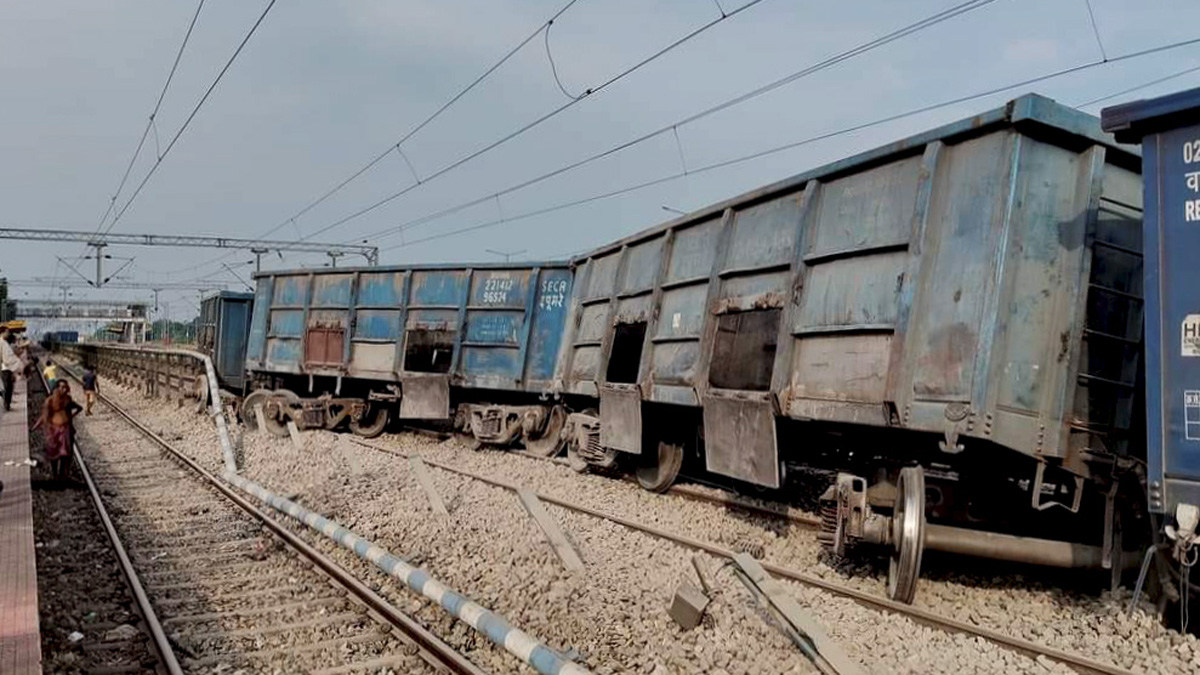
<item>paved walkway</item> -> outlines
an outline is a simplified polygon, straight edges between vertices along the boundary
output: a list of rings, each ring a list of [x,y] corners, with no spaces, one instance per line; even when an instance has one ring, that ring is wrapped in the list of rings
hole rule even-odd
[[[0,479],[5,485],[0,497],[0,673],[7,675],[42,674],[39,627],[36,570],[29,466],[23,463],[29,456],[29,436],[27,428],[27,412],[26,381],[18,380],[12,402],[12,411],[4,412],[0,404]]]

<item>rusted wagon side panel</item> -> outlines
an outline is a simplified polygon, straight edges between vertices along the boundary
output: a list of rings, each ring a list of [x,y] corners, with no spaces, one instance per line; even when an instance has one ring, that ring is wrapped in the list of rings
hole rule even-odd
[[[1140,255],[1135,242],[1140,211],[1136,151],[1102,134],[1094,118],[1029,95],[996,110],[798,176],[601,248],[577,261],[581,285],[563,370],[566,390],[601,397],[601,441],[623,451],[640,452],[640,412],[629,399],[703,407],[706,462],[713,472],[762,485],[779,485],[775,416],[936,432],[943,450],[956,454],[966,438],[986,439],[1085,475],[1088,456],[1122,451],[1131,422],[1140,340]],[[639,358],[638,368],[620,368],[632,355]]]

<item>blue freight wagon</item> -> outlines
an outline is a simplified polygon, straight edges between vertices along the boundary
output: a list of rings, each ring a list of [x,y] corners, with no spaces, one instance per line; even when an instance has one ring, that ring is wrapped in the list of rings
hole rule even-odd
[[[1139,397],[1142,342],[1142,198],[1139,151],[1101,132],[1099,119],[1030,94],[1001,107],[784,180],[599,248],[579,259],[562,370],[564,394],[598,402],[596,414],[575,414],[570,450],[585,461],[609,465],[622,455],[634,457],[646,487],[665,488],[689,456],[711,474],[763,490],[788,487],[790,468],[826,468],[834,484],[822,498],[823,539],[836,553],[858,544],[881,544],[891,550],[890,594],[911,600],[924,546],[978,555],[1069,566],[1121,567],[1116,485],[1142,458]],[[926,525],[926,516],[937,521],[993,530]]]
[[[1194,545],[1200,540],[1196,529],[1200,519],[1200,291],[1200,269],[1195,262],[1200,251],[1200,88],[1135,102],[1103,110],[1104,127],[1122,141],[1142,143],[1145,193],[1151,196],[1147,201],[1142,239],[1145,252],[1147,465],[1149,511],[1164,517],[1176,560],[1189,566],[1195,559]]]
[[[250,320],[254,295],[246,292],[221,291],[202,299],[197,325],[197,349],[212,359],[215,372],[222,386],[240,393],[246,384],[244,362],[250,327]],[[198,394],[206,391],[207,382],[201,381],[196,385]]]
[[[506,443],[520,430],[532,441],[543,436],[557,440],[564,420],[563,411],[518,403],[554,390],[556,365],[572,286],[572,273],[566,262],[534,265],[485,264],[466,266],[435,265],[259,273],[245,366],[262,389],[249,395],[243,406],[247,419],[256,418],[255,408],[262,406],[268,430],[286,435],[283,425],[290,418],[302,427],[333,427],[347,419],[351,430],[366,437],[379,434],[392,416],[407,419],[451,419],[453,409],[479,437]],[[467,405],[473,396],[455,395],[452,407],[452,391],[490,392],[487,404]]]
[[[1124,568],[1120,525],[1137,520],[1142,462],[1142,197],[1139,150],[1102,133],[1098,119],[1031,94],[1000,108],[786,179],[599,248],[566,264],[384,267],[258,274],[246,363],[255,390],[242,403],[243,418],[284,436],[289,419],[303,428],[348,426],[361,436],[380,434],[390,417],[451,420],[486,443],[522,442],[537,453],[556,454],[564,444],[575,468],[632,464],[643,487],[662,491],[684,470],[783,496],[816,479],[821,488],[822,540],[836,553],[874,545],[890,554],[889,595],[911,601],[925,549],[1064,567]]]

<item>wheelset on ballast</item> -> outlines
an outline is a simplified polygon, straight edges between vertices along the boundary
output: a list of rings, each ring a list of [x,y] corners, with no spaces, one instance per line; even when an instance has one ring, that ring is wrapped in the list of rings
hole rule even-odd
[[[260,389],[251,393],[244,399],[241,409],[241,417],[248,427],[257,428],[260,419],[266,431],[277,437],[289,437],[287,425],[289,418],[284,409],[300,403],[300,397],[291,391],[285,390],[272,390]],[[261,410],[261,419],[256,410]]]
[[[655,448],[644,448],[638,459],[635,474],[639,485],[648,491],[660,493],[665,491],[674,483],[680,472],[683,463],[684,449],[682,444],[660,440]]]
[[[358,436],[370,439],[375,438],[382,434],[390,420],[390,415],[387,407],[378,403],[368,402],[365,410],[360,418],[350,415],[348,424],[350,431]]]
[[[911,603],[914,599],[921,568],[926,533],[924,469],[918,465],[901,468],[893,490],[894,498],[890,513],[876,511],[868,501],[867,481],[861,477],[846,473],[839,473],[836,482],[820,498],[821,523],[818,539],[827,550],[839,557],[860,546],[884,551],[888,557],[887,596],[896,602]]]
[[[887,583],[888,598],[899,602],[911,603],[914,599],[922,561],[925,538],[925,491],[924,470],[919,466],[902,468],[896,487],[896,503],[891,522],[891,550],[889,560]]]

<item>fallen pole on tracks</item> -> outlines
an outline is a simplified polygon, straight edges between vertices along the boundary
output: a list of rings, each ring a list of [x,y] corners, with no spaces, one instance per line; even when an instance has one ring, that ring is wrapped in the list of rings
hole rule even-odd
[[[777,614],[786,634],[816,666],[823,673],[830,675],[861,675],[863,669],[846,655],[839,645],[832,641],[818,623],[804,614],[799,605],[778,582],[768,575],[758,562],[745,553],[739,553],[733,559],[737,566],[736,571],[739,577],[752,592],[757,600]]]
[[[591,671],[567,659],[508,622],[504,617],[485,608],[436,580],[423,570],[413,566],[374,543],[359,536],[335,522],[279,496],[236,474],[226,473],[224,479],[282,513],[286,514],[323,534],[403,583],[411,590],[442,606],[445,610],[521,660],[543,675],[586,675]]]

